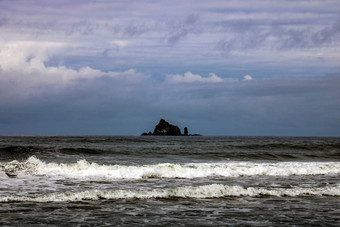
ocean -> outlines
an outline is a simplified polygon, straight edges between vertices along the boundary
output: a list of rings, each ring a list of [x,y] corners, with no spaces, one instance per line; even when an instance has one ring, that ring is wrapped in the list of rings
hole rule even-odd
[[[141,225],[150,226],[340,226],[340,138],[284,137],[227,137],[185,136],[174,137],[140,136],[73,136],[37,137],[33,136],[21,137],[1,136],[0,141],[0,226],[137,226]]]

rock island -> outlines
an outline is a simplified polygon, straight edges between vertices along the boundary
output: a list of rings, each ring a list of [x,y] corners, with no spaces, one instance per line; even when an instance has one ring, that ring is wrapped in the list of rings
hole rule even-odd
[[[150,130],[147,134],[146,132],[140,135],[145,136],[149,135],[164,136],[188,136],[188,129],[186,126],[184,129],[184,133],[182,134],[180,129],[178,126],[174,125],[171,124],[163,119],[160,119],[159,123],[156,125],[153,134]],[[196,136],[199,134],[195,134]]]

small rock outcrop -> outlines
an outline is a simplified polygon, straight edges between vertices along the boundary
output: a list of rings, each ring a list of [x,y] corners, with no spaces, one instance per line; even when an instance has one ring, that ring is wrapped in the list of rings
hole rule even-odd
[[[186,126],[184,129],[184,135],[187,136],[188,136],[188,128]]]
[[[150,132],[146,133],[146,132],[141,135],[143,136],[149,135],[166,136],[179,136],[183,135],[179,127],[175,125],[173,125],[163,119],[160,119],[159,123],[156,126],[153,133]],[[186,131],[187,133],[187,128],[185,128],[184,131],[184,136]]]
[[[186,126],[184,129],[184,133],[182,134],[180,129],[178,126],[174,125],[171,124],[163,119],[160,119],[159,123],[156,125],[153,134],[151,131],[142,133],[141,135],[144,136],[153,136],[151,135],[158,136],[202,136],[199,134],[189,134],[188,128]]]
[[[147,133],[145,132],[141,134],[142,136],[153,135],[151,131],[150,131]]]

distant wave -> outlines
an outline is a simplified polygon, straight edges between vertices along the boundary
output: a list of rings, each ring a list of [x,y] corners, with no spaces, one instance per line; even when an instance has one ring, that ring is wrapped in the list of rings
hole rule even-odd
[[[285,142],[277,138],[270,140],[258,140],[234,141],[235,140],[227,141],[223,140],[219,142],[218,137],[210,140],[204,137],[200,139],[199,136],[190,142],[188,140],[178,141],[181,145],[181,149],[172,145],[162,146],[165,144],[157,141],[165,138],[158,138],[156,142],[149,138],[115,138],[107,141],[105,138],[76,138],[73,145],[73,138],[64,137],[63,140],[56,138],[51,139],[45,138],[39,143],[33,143],[32,141],[28,144],[16,143],[16,140],[8,144],[7,143],[0,146],[0,161],[19,160],[25,160],[32,156],[51,159],[70,156],[83,158],[87,156],[104,156],[112,157],[118,155],[130,156],[134,158],[138,157],[142,154],[147,157],[152,157],[166,154],[190,157],[194,159],[200,159],[219,160],[220,158],[224,160],[240,160],[297,161],[301,160],[330,161],[340,161],[340,143],[333,139],[296,140],[292,139]]]
[[[317,175],[321,174],[326,175],[331,174],[336,175],[340,175],[340,162],[278,162],[272,163],[240,162],[234,161],[219,163],[198,163],[178,164],[164,163],[152,165],[138,165],[134,166],[112,165],[100,165],[96,163],[90,163],[85,160],[81,160],[75,163],[47,163],[31,156],[26,162],[20,162],[15,160],[10,162],[4,162],[0,163],[0,170],[11,176],[22,174],[54,176],[61,176],[67,178],[89,178],[128,179],[159,178],[186,178],[219,177],[262,176],[280,176],[303,175]]]
[[[231,146],[229,147],[241,148],[245,150],[300,150],[319,151],[325,150],[327,151],[337,149],[335,150],[340,150],[340,143],[319,143],[321,144],[315,143],[309,143],[305,142],[307,143],[277,143],[253,144],[237,145]]]
[[[157,189],[144,191],[132,190],[117,190],[113,191],[103,190],[85,191],[73,193],[55,193],[43,195],[29,196],[10,196],[0,197],[0,203],[13,202],[20,202],[24,201],[37,202],[73,202],[85,200],[101,200],[105,199],[107,200],[130,199],[160,199],[183,198],[197,199],[208,198],[239,197],[251,197],[274,196],[280,197],[285,196],[291,197],[306,196],[331,196],[340,197],[340,186],[335,187],[313,188],[269,189],[250,187],[246,188],[239,186],[230,186],[218,184],[207,185],[194,187],[190,186],[173,188],[171,189]]]

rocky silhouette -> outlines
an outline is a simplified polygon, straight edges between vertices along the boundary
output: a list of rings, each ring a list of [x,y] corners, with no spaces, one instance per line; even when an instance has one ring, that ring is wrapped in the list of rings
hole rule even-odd
[[[160,121],[156,126],[154,130],[153,135],[182,135],[181,132],[181,131],[178,126],[173,125],[169,123],[163,119],[160,119]]]
[[[187,136],[188,136],[188,128],[186,126],[184,129],[184,135]]]
[[[171,124],[163,119],[160,119],[159,123],[156,125],[153,134],[151,131],[143,133],[142,136],[152,135],[163,136],[188,136],[188,129],[186,126],[184,129],[184,134],[182,134],[180,129],[178,126],[174,125]]]

